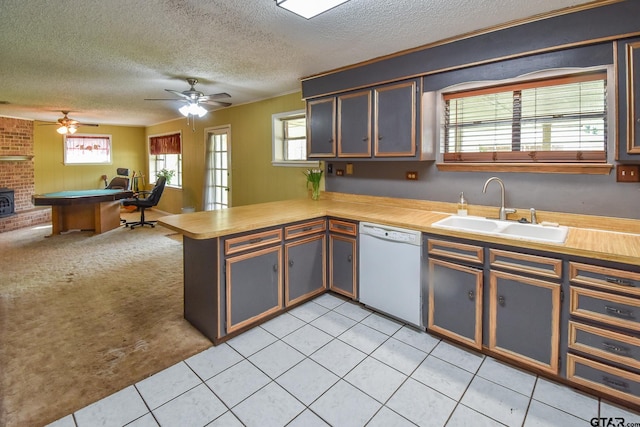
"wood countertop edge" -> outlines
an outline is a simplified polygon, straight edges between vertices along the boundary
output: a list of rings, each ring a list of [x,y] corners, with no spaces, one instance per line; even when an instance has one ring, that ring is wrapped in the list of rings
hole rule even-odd
[[[188,215],[200,215],[202,219],[214,217],[215,212],[202,212],[172,215],[159,218],[158,223],[187,237],[198,240],[217,238],[232,234],[252,231],[325,216],[342,218],[348,220],[370,222],[411,229],[448,238],[457,238],[484,243],[490,243],[519,248],[589,258],[634,265],[640,265],[640,257],[635,256],[628,251],[610,252],[600,250],[583,245],[579,247],[570,242],[581,239],[575,234],[592,232],[617,235],[621,232],[589,228],[569,227],[569,233],[565,244],[557,244],[531,241],[435,228],[430,225],[452,213],[386,205],[373,205],[358,201],[328,200],[313,201],[302,199],[294,201],[270,202],[266,204],[250,205],[233,209],[240,209],[245,212],[250,212],[263,206],[273,208],[280,205],[290,209],[281,211],[276,217],[272,214],[258,220],[251,214],[241,215],[236,219],[218,224],[213,221],[204,221],[185,220]],[[634,239],[640,239],[640,234],[624,233]],[[363,213],[363,207],[369,211]],[[434,207],[440,207],[437,202]]]

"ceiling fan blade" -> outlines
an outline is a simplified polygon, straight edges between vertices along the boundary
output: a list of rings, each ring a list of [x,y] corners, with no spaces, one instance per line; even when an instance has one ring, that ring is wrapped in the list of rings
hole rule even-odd
[[[219,93],[207,95],[202,96],[200,99],[203,100],[210,100],[226,98],[230,98],[231,96],[230,94],[226,93],[222,92],[224,93]]]
[[[79,127],[81,126],[85,126],[98,127],[99,125],[100,124],[95,124],[81,123],[77,123],[74,125]]]
[[[182,102],[186,101],[184,99],[168,98],[154,98],[152,99],[145,99],[143,100],[154,101],[177,101]]]
[[[165,89],[165,91],[172,93],[182,98],[189,99],[191,99],[191,97],[179,91],[169,89]]]
[[[232,105],[232,103],[223,102],[219,101],[211,100],[203,100],[205,101],[200,101],[201,104],[211,105],[216,106],[227,107]]]

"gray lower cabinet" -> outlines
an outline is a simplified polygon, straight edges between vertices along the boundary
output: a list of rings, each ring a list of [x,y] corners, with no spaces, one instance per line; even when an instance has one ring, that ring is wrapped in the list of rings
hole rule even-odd
[[[636,266],[635,271],[583,262],[570,261],[570,312],[566,376],[570,381],[599,391],[640,406],[640,272]]]
[[[225,303],[223,309],[225,326],[222,331],[227,334],[254,323],[263,318],[278,311],[283,308],[282,233],[282,228],[276,228],[232,236],[223,239],[224,254],[223,263],[223,284],[220,297]]]
[[[477,349],[482,349],[483,262],[483,247],[450,242],[434,239],[429,239],[427,245],[427,252],[429,256],[428,269],[428,329],[439,333],[451,339],[468,345]]]
[[[326,219],[321,219],[285,227],[285,238],[292,239],[285,242],[285,306],[289,306],[326,291]]]
[[[489,349],[516,361],[554,374],[558,373],[561,284],[498,271],[490,271],[489,322]]]
[[[489,335],[488,345],[489,349],[515,361],[555,375],[559,372],[560,317],[562,290],[561,284],[562,276],[562,260],[553,258],[494,249],[489,249],[489,262],[490,268],[488,313],[489,317]]]
[[[353,299],[357,299],[357,267],[356,263],[357,257],[357,223],[338,220],[334,219],[329,219],[329,289],[333,291]]]

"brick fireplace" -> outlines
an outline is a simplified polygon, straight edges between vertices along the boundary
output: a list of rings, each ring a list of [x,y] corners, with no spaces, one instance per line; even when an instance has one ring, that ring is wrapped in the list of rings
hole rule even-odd
[[[0,216],[0,232],[8,231],[43,223],[50,222],[50,209],[35,208],[31,202],[31,198],[35,191],[35,172],[33,156],[34,152],[33,121],[4,117],[0,117],[0,189],[7,191],[13,191],[13,214]]]

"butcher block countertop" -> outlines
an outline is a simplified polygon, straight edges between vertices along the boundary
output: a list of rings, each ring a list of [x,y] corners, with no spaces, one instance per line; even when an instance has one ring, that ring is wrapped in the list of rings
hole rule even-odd
[[[158,219],[160,224],[193,239],[208,239],[325,216],[377,223],[412,229],[445,237],[454,237],[524,248],[592,258],[635,265],[640,265],[640,220],[538,211],[538,221],[554,222],[570,227],[565,244],[544,243],[471,233],[446,230],[432,227],[433,223],[455,213],[456,204],[450,203],[333,193],[322,193],[320,200],[298,199],[243,206],[222,210],[171,215]],[[469,215],[497,218],[498,207],[470,205]],[[524,208],[508,218],[516,220],[524,216],[528,218],[529,210]]]

